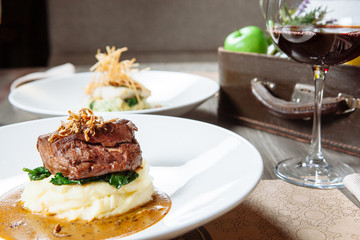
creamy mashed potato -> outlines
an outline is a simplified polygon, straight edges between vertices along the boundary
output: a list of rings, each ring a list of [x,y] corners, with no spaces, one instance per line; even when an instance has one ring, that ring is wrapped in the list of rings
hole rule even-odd
[[[139,177],[132,182],[118,189],[105,182],[96,182],[83,185],[65,185],[57,186],[49,182],[51,177],[38,181],[31,181],[27,184],[21,197],[24,207],[33,212],[48,214],[55,214],[60,218],[65,218],[69,220],[81,219],[90,221],[95,218],[107,217],[124,213],[131,209],[141,205],[151,200],[154,192],[154,187],[152,183],[152,178],[149,174],[149,168],[144,161],[143,167],[137,171]]]
[[[95,99],[110,99],[117,98],[126,99],[131,98],[136,96],[134,90],[126,87],[103,86],[102,86],[95,89],[93,93],[92,92],[92,97]],[[146,98],[150,96],[150,92],[146,89],[140,89],[142,90],[137,90],[137,92],[141,98]]]
[[[147,99],[141,99],[142,104],[138,104],[131,106],[122,99],[120,98],[115,98],[111,99],[100,99],[94,100],[90,99],[88,100],[86,105],[94,111],[101,112],[125,111],[136,110],[140,110],[147,109],[151,108],[151,105],[145,100]]]
[[[124,111],[137,110],[148,109],[152,107],[147,101],[147,99],[150,95],[150,91],[146,89],[137,90],[137,92],[140,97],[140,103],[130,106],[125,100],[130,98],[134,98],[136,96],[135,91],[131,89],[126,87],[103,86],[95,89],[93,93],[85,100],[85,106],[95,111],[105,112],[120,111]]]

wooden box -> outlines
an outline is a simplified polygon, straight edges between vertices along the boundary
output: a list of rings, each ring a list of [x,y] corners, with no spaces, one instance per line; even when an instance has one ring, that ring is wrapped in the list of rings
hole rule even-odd
[[[218,113],[220,117],[233,119],[244,125],[310,143],[312,127],[312,117],[291,118],[280,116],[275,112],[271,111],[262,104],[253,92],[252,80],[255,79],[271,87],[271,95],[281,101],[291,102],[294,93],[294,89],[300,85],[313,87],[313,74],[310,65],[298,63],[292,60],[263,54],[240,53],[227,51],[220,47],[218,51],[220,91]],[[322,146],[355,155],[360,157],[360,110],[350,111],[346,101],[341,101],[346,113],[332,113],[322,116]],[[335,99],[339,93],[348,94],[357,99],[352,106],[359,105],[360,91],[360,67],[347,65],[332,66],[327,75],[324,94],[324,98]],[[314,97],[309,97],[308,102],[313,106]]]

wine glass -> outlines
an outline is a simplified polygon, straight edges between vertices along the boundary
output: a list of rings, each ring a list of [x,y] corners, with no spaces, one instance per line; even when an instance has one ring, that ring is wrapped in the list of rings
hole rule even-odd
[[[280,178],[291,183],[303,186],[327,189],[344,187],[342,181],[345,176],[355,172],[352,168],[338,160],[331,160],[323,155],[321,148],[321,110],[325,78],[330,66],[350,61],[360,55],[360,15],[357,10],[360,6],[360,1],[354,0],[268,0],[262,1],[268,31],[273,41],[280,50],[293,60],[301,63],[310,64],[313,70],[315,86],[313,128],[310,150],[306,156],[299,158],[289,158],[278,163],[274,170],[276,175]]]

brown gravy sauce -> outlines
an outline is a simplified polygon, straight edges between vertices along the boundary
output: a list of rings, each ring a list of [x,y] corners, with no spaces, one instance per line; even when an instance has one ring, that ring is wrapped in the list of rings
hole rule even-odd
[[[124,237],[140,231],[160,221],[169,211],[171,207],[171,200],[166,194],[159,192],[155,192],[154,196],[154,200],[140,207],[134,209],[124,214],[107,218],[91,220],[90,222],[82,220],[68,221],[64,219],[60,219],[53,216],[46,216],[39,214],[34,214],[23,208],[19,200],[24,186],[19,186],[0,197],[0,236],[6,240],[19,239],[23,240],[32,239],[64,239],[68,240],[73,239],[104,239],[118,237]]]

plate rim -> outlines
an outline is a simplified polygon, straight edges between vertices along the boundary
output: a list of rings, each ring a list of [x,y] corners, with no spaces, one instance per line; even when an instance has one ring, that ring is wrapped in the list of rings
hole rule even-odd
[[[211,79],[207,77],[191,73],[171,71],[153,70],[148,71],[144,71],[139,73],[145,73],[147,72],[165,74],[163,73],[172,74],[180,74],[185,76],[194,77],[202,80],[200,81],[206,82],[211,89],[206,96],[200,98],[196,98],[196,100],[181,104],[177,104],[172,106],[167,106],[156,108],[147,109],[141,110],[123,111],[105,112],[95,112],[98,114],[118,113],[135,114],[161,114],[172,110],[176,110],[189,107],[193,105],[198,105],[204,102],[214,96],[219,92],[220,88],[218,81]],[[16,94],[23,89],[27,85],[37,85],[42,83],[40,82],[51,81],[59,81],[59,79],[78,78],[93,74],[93,72],[81,72],[68,75],[60,76],[56,76],[45,78],[30,82],[26,84],[22,85],[10,92],[8,96],[8,100],[12,106],[24,111],[32,113],[39,114],[47,116],[63,116],[68,113],[57,110],[45,110],[41,108],[37,108],[20,103],[16,100]]]

